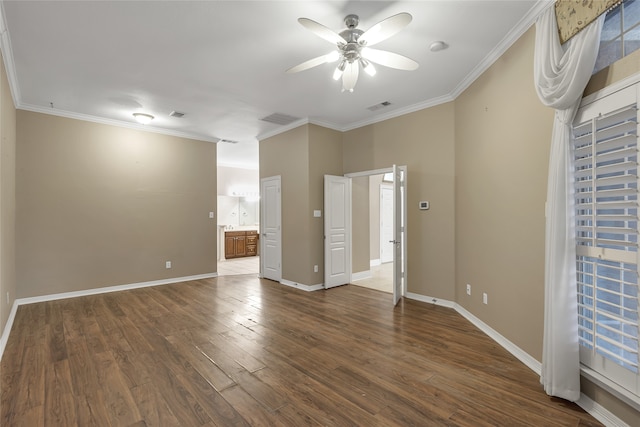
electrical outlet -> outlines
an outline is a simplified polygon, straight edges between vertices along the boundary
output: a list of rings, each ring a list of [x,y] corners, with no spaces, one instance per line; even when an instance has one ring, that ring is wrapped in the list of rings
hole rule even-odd
[[[166,261],[165,265],[166,267],[166,269],[168,269],[172,268],[172,264],[171,261]]]
[[[317,273],[318,271],[318,265],[314,265],[314,272]]]
[[[471,286],[472,285],[468,284],[466,286],[466,291],[467,295],[471,295]]]
[[[209,218],[212,219],[214,218],[214,212],[209,212]]]
[[[488,297],[487,293],[483,293],[483,302],[484,304],[488,304]]]

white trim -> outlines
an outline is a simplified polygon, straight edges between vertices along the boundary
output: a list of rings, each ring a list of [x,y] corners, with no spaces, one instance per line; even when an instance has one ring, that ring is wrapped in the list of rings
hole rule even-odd
[[[580,104],[580,108],[597,101],[602,98],[604,98],[616,92],[620,91],[636,84],[640,82],[640,72],[634,74],[623,79],[613,83],[583,98]]]
[[[436,305],[448,308],[454,308],[455,304],[454,302],[446,300],[414,293],[409,292],[405,292],[405,297],[409,299],[416,300],[422,302]]]
[[[1,49],[11,93],[13,101],[14,107],[18,105],[20,98],[19,83],[18,85],[17,77],[10,39],[6,23],[4,7],[4,2],[0,1],[0,49]]]
[[[250,170],[258,170],[260,165],[256,164],[238,164],[222,162],[217,162],[217,167],[224,167],[237,169]]]
[[[535,3],[529,11],[523,17],[505,36],[492,50],[456,87],[449,95],[455,100],[461,94],[470,86],[510,48],[535,22],[542,12],[553,5],[556,2],[552,0],[543,0]]]
[[[586,366],[581,364],[581,375],[604,390],[610,393],[617,398],[633,408],[640,411],[640,400],[638,396],[617,384],[598,372]]]
[[[488,325],[457,303],[454,304],[454,309],[473,324],[504,348],[538,375],[541,375],[541,363],[527,353],[516,345],[500,334]]]
[[[459,304],[451,301],[436,298],[413,293],[407,292],[405,296],[407,298],[453,309],[469,321],[529,368],[539,376],[541,373],[541,363],[482,321]],[[608,410],[598,403],[591,400],[588,396],[581,394],[581,398],[575,403],[588,413],[606,426],[611,427],[627,427],[628,425]],[[628,400],[616,393],[613,395],[618,398],[635,409],[638,409],[637,403]],[[599,386],[608,391],[606,385],[588,375],[587,378],[594,381]],[[584,376],[585,370],[583,366],[582,371]]]
[[[383,168],[379,169],[363,171],[348,173],[344,174],[345,177],[350,178],[362,177],[366,177],[388,173],[393,172],[393,168]]]
[[[256,136],[256,138],[259,141],[278,135],[306,124],[309,124],[310,122],[308,118],[302,118],[304,119],[297,120],[287,125],[282,126],[270,131],[265,132]]]
[[[606,426],[611,427],[629,427],[629,425],[620,419],[601,405],[594,401],[584,394],[581,393],[581,398],[575,403],[597,420]]]
[[[149,132],[184,138],[189,139],[217,143],[220,139],[216,137],[177,131],[164,128],[160,128],[126,121],[104,118],[87,114],[79,113],[52,108],[48,108],[29,104],[18,103],[17,108],[23,110],[62,117],[91,122]]]
[[[16,302],[20,305],[57,300],[71,298],[107,293],[140,288],[163,285],[218,277],[217,272],[204,274],[172,278],[143,282],[105,287],[84,290],[45,295],[41,296],[31,297],[16,299]]]
[[[307,285],[295,282],[290,281],[285,279],[282,279],[279,283],[283,284],[283,285],[303,290],[309,292],[324,289],[324,285],[323,284],[311,285]]]
[[[156,286],[218,277],[217,272],[203,274],[166,279],[105,287],[97,288],[85,290],[45,295],[34,297],[20,298],[15,300],[10,314],[0,339],[0,360],[1,360],[17,311],[18,306],[23,305],[42,302],[100,294],[140,288]]]
[[[382,264],[380,259],[373,259],[371,260],[370,261],[370,267],[373,267],[378,266]]]
[[[446,94],[446,95],[434,98],[415,104],[406,107],[391,111],[386,114],[379,115],[346,125],[337,130],[344,132],[394,118],[443,104],[454,101],[456,97],[451,94]]]
[[[443,104],[453,101],[463,92],[476,80],[518,40],[535,22],[539,15],[554,4],[554,0],[543,0],[535,3],[529,11],[523,17],[480,63],[450,92],[447,94],[383,114],[345,125],[340,125],[306,118],[306,122],[330,128],[331,129],[344,132],[380,122],[411,113]],[[259,136],[259,139],[276,135],[290,129],[289,127],[272,131]]]
[[[8,340],[17,311],[18,303],[15,299],[12,308],[6,323],[1,337],[0,338],[0,360],[1,360]]]
[[[355,272],[357,273],[352,273],[351,282],[370,278],[372,277],[371,270],[364,270],[366,271]]]

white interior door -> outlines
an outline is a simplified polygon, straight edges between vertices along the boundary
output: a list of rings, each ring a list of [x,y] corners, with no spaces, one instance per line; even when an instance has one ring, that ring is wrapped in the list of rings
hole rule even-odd
[[[393,209],[393,295],[394,306],[398,303],[403,294],[403,268],[404,264],[403,237],[403,211],[402,206],[403,198],[402,185],[403,181],[402,176],[402,171],[395,165],[393,165],[393,194],[394,198]]]
[[[263,178],[261,181],[261,217],[260,224],[261,230],[260,249],[261,277],[277,281],[281,281],[282,277],[282,269],[281,265],[282,253],[281,220],[281,176]]]
[[[324,270],[325,274],[324,284],[325,288],[329,288],[349,283],[351,279],[351,179],[345,177],[325,175],[324,183],[325,237],[325,266]]]
[[[380,188],[380,259],[381,263],[393,262],[393,256],[394,244],[392,243],[394,239],[393,232],[394,228],[393,221],[393,207],[394,203],[393,192],[393,186],[381,185]]]

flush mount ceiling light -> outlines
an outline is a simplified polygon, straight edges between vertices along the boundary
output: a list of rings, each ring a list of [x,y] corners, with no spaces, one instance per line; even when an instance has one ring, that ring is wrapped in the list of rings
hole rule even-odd
[[[145,125],[150,123],[154,118],[152,115],[143,113],[133,113],[133,115],[137,122],[138,122]]]
[[[412,21],[412,16],[407,13],[401,13],[387,18],[365,31],[358,29],[359,17],[353,14],[346,16],[344,21],[347,28],[338,34],[332,30],[312,20],[305,18],[299,18],[298,22],[313,33],[330,42],[336,44],[337,50],[304,62],[287,70],[286,73],[293,73],[309,69],[322,64],[340,61],[333,74],[334,81],[342,78],[342,87],[343,91],[353,92],[361,68],[368,74],[372,76],[376,74],[376,70],[372,63],[401,70],[414,70],[418,68],[418,63],[404,56],[391,52],[374,49],[369,47],[394,35],[407,26]]]
[[[431,52],[437,52],[445,49],[449,47],[448,46],[445,42],[441,41],[436,41],[432,43],[431,42],[430,48],[429,46]]]

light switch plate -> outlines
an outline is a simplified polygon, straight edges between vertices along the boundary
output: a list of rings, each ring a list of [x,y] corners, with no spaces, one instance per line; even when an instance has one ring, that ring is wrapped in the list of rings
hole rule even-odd
[[[315,217],[321,217],[321,210],[314,210],[313,215]]]

